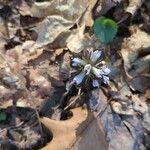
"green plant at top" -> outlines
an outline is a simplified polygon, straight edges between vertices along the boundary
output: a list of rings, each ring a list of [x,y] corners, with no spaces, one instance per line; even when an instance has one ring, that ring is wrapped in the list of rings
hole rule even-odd
[[[117,32],[117,23],[114,21],[105,17],[101,17],[97,18],[94,22],[93,27],[94,33],[99,40],[104,44],[107,44],[112,41],[115,36],[116,36]]]

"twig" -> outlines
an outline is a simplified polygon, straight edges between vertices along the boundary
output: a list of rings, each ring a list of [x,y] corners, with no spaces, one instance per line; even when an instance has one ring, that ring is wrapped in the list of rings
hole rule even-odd
[[[77,95],[75,99],[69,104],[63,109],[66,110],[73,104],[73,103],[77,101],[77,100],[81,95],[81,89],[80,87]]]
[[[6,130],[7,128],[7,130],[21,126],[24,122],[23,121],[21,122],[17,125],[4,128],[5,129],[0,130],[0,133]]]

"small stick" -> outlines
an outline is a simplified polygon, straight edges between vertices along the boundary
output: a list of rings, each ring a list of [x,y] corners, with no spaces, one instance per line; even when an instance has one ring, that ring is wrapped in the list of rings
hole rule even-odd
[[[80,87],[76,98],[69,104],[63,109],[66,110],[75,102],[76,102],[76,100],[80,97],[81,93],[81,89]]]

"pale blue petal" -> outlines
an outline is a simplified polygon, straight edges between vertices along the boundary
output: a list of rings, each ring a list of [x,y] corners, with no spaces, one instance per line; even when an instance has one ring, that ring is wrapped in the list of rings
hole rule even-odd
[[[75,67],[79,65],[76,63],[72,63],[72,67],[73,66]]]
[[[90,59],[94,64],[100,57],[102,52],[98,50],[97,50],[93,52],[92,51],[90,58]]]
[[[78,65],[80,65],[84,66],[86,63],[85,61],[79,58],[75,58],[72,60],[74,67],[76,63],[76,67]]]
[[[85,74],[86,73],[82,72],[81,73],[77,75],[73,78],[73,82],[77,85],[81,84],[85,76]]]
[[[95,67],[92,67],[91,71],[95,76],[100,78],[101,76],[102,78],[103,72],[102,70]]]
[[[105,84],[109,84],[109,77],[105,76],[103,76],[103,81]]]
[[[99,82],[97,80],[93,80],[93,84],[92,82],[93,87],[99,87]]]
[[[108,68],[109,67],[104,66],[103,65],[102,70],[106,76],[107,75],[112,71]]]

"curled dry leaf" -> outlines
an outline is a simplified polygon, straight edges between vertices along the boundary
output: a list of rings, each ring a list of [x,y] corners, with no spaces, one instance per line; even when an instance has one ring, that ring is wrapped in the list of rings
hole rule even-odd
[[[86,9],[91,5],[91,1],[85,0],[81,1],[77,0],[68,0],[64,2],[62,1],[57,0],[53,0],[49,2],[40,2],[42,3],[35,2],[32,7],[32,15],[35,17],[45,17],[45,19],[36,27],[34,29],[38,34],[37,44],[41,44],[38,46],[49,44],[47,43],[52,43],[60,33],[65,32],[71,28],[76,22],[77,24],[79,20],[83,13],[85,13]],[[71,13],[70,11],[71,9]]]
[[[16,92],[16,90],[9,89],[1,85],[0,86],[0,97],[1,101],[0,99],[0,105],[5,106],[4,102],[5,104],[6,102],[7,101],[12,100],[13,96]]]
[[[101,15],[103,15],[109,10],[113,7],[115,7],[117,4],[118,3],[114,0],[102,0],[102,4],[100,5],[101,7]]]
[[[62,80],[64,81],[69,79],[70,73],[70,69],[71,71],[70,66],[70,57],[71,57],[69,52],[66,52],[64,55],[63,60],[60,67],[60,72],[59,70],[61,79]]]
[[[92,121],[92,116],[88,114],[87,110],[79,108],[76,108],[72,110],[73,114],[73,116],[71,119],[64,121],[60,121],[52,120],[48,118],[44,117],[45,118],[41,118],[42,123],[51,130],[53,134],[53,138],[51,142],[41,150],[51,150],[49,149],[56,150],[60,149],[63,150],[70,149],[75,150],[79,149],[86,150],[90,150],[94,148],[95,150],[99,150],[99,148],[100,146],[102,150],[106,150],[107,148],[107,146],[102,132],[99,124],[98,121]]]
[[[59,34],[65,31],[66,31],[73,26],[73,23],[71,21],[67,21],[67,20],[59,16],[48,16],[46,19],[35,28],[33,29],[38,33],[38,37],[36,41],[37,45],[37,47],[39,47],[43,45],[45,45],[49,43],[52,43],[56,38]]]
[[[121,93],[124,91],[120,91],[120,93],[118,92],[111,91],[110,94],[111,95],[113,100],[114,100],[116,101],[112,101],[111,104],[113,111],[119,114],[128,115],[134,115],[138,113],[144,114],[148,109],[147,108],[146,103],[141,101],[138,97],[139,96],[132,95],[128,96],[130,95],[124,95],[124,93]]]
[[[139,74],[146,73],[150,72],[149,71],[150,55],[148,51],[148,50],[150,46],[150,35],[149,35],[142,31],[137,28],[138,27],[133,26],[132,28],[133,32],[132,36],[124,40],[121,51],[124,62],[124,68],[126,72],[126,76],[127,74],[129,78],[133,78],[131,77],[136,76]]]
[[[146,75],[145,76],[143,75],[141,76],[139,76],[133,79],[132,80],[130,83],[130,85],[129,85],[132,90],[135,91],[143,93],[145,93],[148,88],[150,88],[150,85],[148,81],[150,81],[150,77]]]
[[[94,36],[91,37],[88,35],[83,34],[83,28],[83,27],[76,30],[75,31],[75,32],[71,34],[69,38],[67,40],[67,45],[68,49],[72,52],[77,53],[81,52],[83,50],[92,48],[93,49],[99,49],[103,48],[103,46],[98,39]]]
[[[21,15],[25,16],[26,15],[31,15],[31,12],[30,1],[21,0],[21,1],[20,5],[17,6],[18,10],[19,11]]]
[[[144,132],[143,128],[142,119],[137,115],[131,115],[133,116],[127,115],[118,115],[117,113],[113,113],[113,112],[109,104],[108,105],[108,100],[107,98],[102,91],[98,89],[93,91],[92,94],[91,98],[95,98],[98,102],[98,108],[97,106],[98,115],[98,119],[101,119],[102,125],[108,144],[108,149],[111,150],[118,150],[122,149],[127,150],[133,150],[136,146],[137,148],[137,149],[142,146],[143,148],[143,143],[142,139],[144,136]]]
[[[150,99],[150,89],[149,87],[146,91],[145,96],[147,99]]]
[[[66,42],[67,44],[67,46],[70,51],[78,53],[83,50],[85,45],[83,44],[84,42],[84,33],[83,35],[85,27],[86,26],[81,26],[83,27],[79,28],[72,33],[69,37]]]
[[[135,113],[132,106],[126,106],[128,105],[124,102],[121,103],[112,101],[111,104],[113,111],[118,114],[127,115],[135,115]]]
[[[127,8],[126,7],[126,12],[128,12],[132,14],[134,16],[136,12],[142,4],[144,1],[145,0],[129,0],[129,4]]]
[[[64,82],[62,81],[62,77],[60,75],[60,67],[57,65],[50,65],[48,71],[47,69],[47,74],[51,82],[52,86],[56,87],[55,86],[57,87],[64,86]]]
[[[102,1],[98,1],[96,7],[95,5],[96,9],[94,9],[94,13],[95,17],[98,17],[103,15],[107,13],[107,10],[108,12],[111,8],[116,6],[117,4],[118,3],[114,0],[100,0]]]

